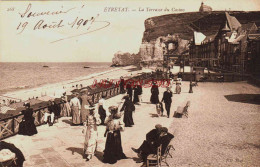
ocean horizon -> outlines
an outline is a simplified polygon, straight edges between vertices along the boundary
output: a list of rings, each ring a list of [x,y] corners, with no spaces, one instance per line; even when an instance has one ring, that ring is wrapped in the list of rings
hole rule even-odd
[[[18,90],[34,88],[39,87],[43,85],[57,83],[81,77],[86,76],[97,73],[107,71],[113,68],[109,66],[113,63],[109,62],[0,62],[0,95]]]

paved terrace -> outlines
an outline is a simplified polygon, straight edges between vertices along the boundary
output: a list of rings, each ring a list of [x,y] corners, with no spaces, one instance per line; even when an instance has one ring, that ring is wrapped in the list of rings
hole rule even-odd
[[[187,99],[191,101],[190,113],[188,119],[184,118],[179,119],[175,118],[159,117],[153,117],[156,112],[155,105],[149,104],[150,92],[149,88],[143,89],[143,102],[140,106],[136,106],[136,111],[134,115],[135,126],[126,129],[122,134],[122,142],[124,153],[130,158],[125,160],[120,160],[116,164],[112,165],[102,163],[102,155],[105,145],[105,138],[103,137],[105,126],[98,126],[99,136],[96,156],[91,161],[87,162],[82,158],[84,137],[82,133],[82,126],[70,126],[71,118],[61,118],[58,123],[51,127],[45,125],[37,127],[39,133],[31,137],[18,135],[4,140],[13,143],[24,153],[26,160],[24,165],[42,167],[50,166],[61,167],[68,167],[72,166],[79,167],[87,166],[92,167],[99,167],[114,166],[121,167],[126,166],[130,167],[141,166],[141,164],[136,164],[137,155],[131,149],[131,147],[138,147],[144,139],[147,132],[153,128],[155,124],[160,123],[164,126],[169,127],[169,131],[174,134],[173,144],[176,150],[173,153],[173,158],[169,160],[171,166],[258,166],[260,161],[260,113],[259,96],[260,92],[259,88],[249,85],[245,82],[231,83],[199,83],[199,86],[193,89],[194,93],[189,95],[189,82],[183,82],[182,93],[178,95],[174,93],[172,107],[172,111],[176,110],[177,106],[186,104]],[[118,104],[122,97],[122,94],[107,100],[109,104]],[[162,98],[163,88],[160,88],[160,98]],[[227,98],[226,95],[234,95]],[[236,96],[234,94],[241,94]]]

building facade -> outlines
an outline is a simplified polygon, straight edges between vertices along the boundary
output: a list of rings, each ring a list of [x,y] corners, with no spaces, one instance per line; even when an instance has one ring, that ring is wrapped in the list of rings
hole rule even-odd
[[[194,36],[190,43],[190,48],[189,55],[190,53],[189,61],[196,66],[208,67],[206,68],[212,69],[230,72],[240,73],[244,73],[259,74],[259,67],[260,63],[259,58],[260,54],[259,41],[260,34],[258,28],[255,23],[251,23],[241,24],[234,16],[230,16],[226,11],[225,15],[226,19],[216,34],[208,36],[203,35],[203,34],[198,32],[194,32]]]

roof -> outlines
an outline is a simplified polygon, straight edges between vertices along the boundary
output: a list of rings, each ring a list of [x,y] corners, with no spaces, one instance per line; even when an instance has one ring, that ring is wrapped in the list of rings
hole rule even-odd
[[[48,101],[54,99],[54,97],[48,96],[42,96],[44,97],[39,97],[38,100],[44,101]]]
[[[260,40],[260,33],[256,34],[248,34],[248,38],[251,40]]]
[[[13,108],[6,106],[1,106],[0,109],[0,113],[6,114],[5,113],[9,110],[15,110],[15,108]]]
[[[233,30],[237,30],[240,26],[241,28],[241,25],[239,21],[233,16],[231,16],[226,12],[225,11],[227,21],[230,29]]]
[[[242,24],[242,28],[241,26],[242,30],[249,32],[247,33],[255,33],[258,29],[255,23],[248,23],[246,24]]]
[[[19,103],[14,103],[8,106],[11,108],[18,109],[16,108],[24,107],[24,102],[17,102]]]
[[[233,42],[230,43],[234,44],[239,44],[239,43],[245,36],[246,35],[241,35],[236,38],[235,39]]]
[[[207,42],[214,41],[217,35],[217,33],[212,35],[206,36],[206,37],[203,41],[203,42]]]
[[[224,31],[230,31],[230,29],[227,24],[227,21],[225,25],[225,27],[221,30]]]

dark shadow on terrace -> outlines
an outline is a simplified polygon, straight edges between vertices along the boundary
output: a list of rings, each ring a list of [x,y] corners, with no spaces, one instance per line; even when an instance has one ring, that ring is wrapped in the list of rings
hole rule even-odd
[[[231,95],[225,95],[225,98],[229,101],[244,103],[256,104],[260,105],[260,94],[235,94]]]

